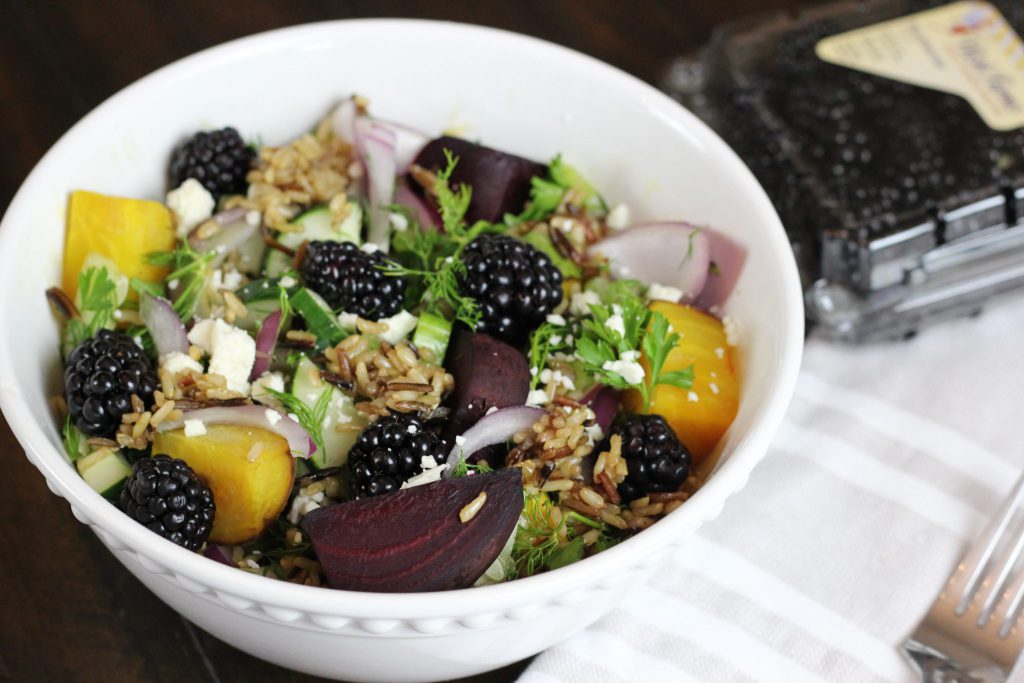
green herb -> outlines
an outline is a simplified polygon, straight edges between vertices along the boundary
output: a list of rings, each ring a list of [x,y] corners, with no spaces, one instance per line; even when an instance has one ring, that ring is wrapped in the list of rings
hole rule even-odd
[[[99,330],[111,327],[114,313],[120,303],[117,298],[116,285],[105,268],[99,267],[90,267],[79,274],[79,292],[81,319],[73,319],[68,322],[65,332],[68,345],[73,347],[95,335]]]
[[[132,277],[129,283],[131,288],[140,294],[144,293],[154,297],[165,297],[165,292],[162,283],[153,283],[142,280],[136,277]]]
[[[186,321],[193,316],[205,283],[208,267],[217,254],[214,249],[204,253],[196,252],[185,238],[175,250],[167,252],[151,252],[145,256],[148,264],[172,268],[172,272],[165,278],[166,282],[178,281],[178,293],[173,305],[180,318]]]
[[[329,408],[334,388],[327,387],[320,395],[314,404],[310,406],[292,394],[276,390],[269,387],[263,387],[264,390],[280,402],[288,412],[296,416],[300,424],[320,450],[324,450],[323,424]]]
[[[66,452],[71,462],[75,462],[81,455],[82,434],[74,424],[69,413],[66,417],[63,429],[63,441]]]
[[[289,367],[295,370],[306,356],[306,354],[300,350],[294,349],[289,351],[285,358],[284,363]]]
[[[540,325],[530,336],[529,360],[531,375],[531,390],[536,389],[540,380],[540,373],[545,367],[551,354],[560,351],[572,351],[564,341],[571,328],[546,322]]]
[[[558,208],[569,190],[576,189],[583,200],[586,208],[593,211],[604,211],[604,203],[591,186],[578,172],[562,160],[561,155],[557,155],[548,165],[547,177],[534,176],[531,180],[530,198],[524,211],[518,215],[506,214],[503,219],[507,225],[514,226],[526,222],[547,220]]]
[[[697,235],[703,232],[703,228],[693,228],[687,238],[688,246],[683,258],[678,267],[681,268],[692,256],[694,248],[694,242]]]
[[[655,385],[664,384],[683,389],[691,389],[694,379],[694,370],[693,365],[684,370],[668,372],[662,372],[663,365],[669,353],[677,346],[681,336],[675,332],[669,332],[670,326],[666,317],[659,312],[655,312],[651,317],[650,325],[642,343],[644,354],[650,367],[646,382],[641,389],[644,400],[645,409],[649,408],[650,399]]]
[[[469,476],[471,472],[481,474],[485,474],[494,471],[486,461],[481,461],[475,464],[468,463],[464,458],[460,458],[453,469],[450,476],[454,478]]]
[[[461,183],[455,191],[450,188],[450,177],[459,160],[445,148],[446,168],[437,174],[434,188],[444,231],[427,229],[417,224],[396,235],[392,242],[393,252],[404,260],[405,266],[391,261],[380,268],[391,275],[417,278],[420,282],[419,300],[432,312],[447,317],[440,307],[446,306],[451,309],[453,317],[474,329],[482,316],[477,301],[460,293],[459,281],[466,275],[466,268],[461,258],[464,248],[484,232],[500,232],[505,228],[480,220],[470,226],[465,225],[465,216],[472,195],[471,188]]]
[[[645,410],[649,409],[654,387],[663,384],[689,390],[694,380],[693,366],[680,371],[662,372],[668,354],[679,345],[680,335],[671,331],[667,318],[659,312],[652,313],[635,291],[635,285],[628,280],[610,283],[605,298],[612,302],[611,307],[593,303],[590,307],[592,317],[583,321],[581,332],[576,339],[576,354],[583,361],[585,370],[604,384],[619,389],[638,389],[641,393]],[[641,349],[649,367],[640,383],[631,383],[617,373],[607,369],[605,365],[622,360],[638,361]],[[608,325],[608,321],[614,315],[621,316],[624,335]]]
[[[546,493],[525,494],[523,511],[513,544],[511,565],[508,578],[533,575],[544,569],[556,569],[582,559],[584,551],[584,541],[570,522],[577,522],[601,531],[597,544],[610,548],[613,530],[601,522],[589,518],[574,511],[565,511],[560,522],[552,528],[552,512],[556,505]],[[563,536],[568,542],[562,542]]]

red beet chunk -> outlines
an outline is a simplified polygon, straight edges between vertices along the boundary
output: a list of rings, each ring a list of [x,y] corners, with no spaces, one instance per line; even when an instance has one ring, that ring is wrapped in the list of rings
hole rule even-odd
[[[451,177],[453,187],[461,183],[472,187],[472,196],[466,216],[467,222],[471,224],[478,220],[500,222],[505,213],[519,214],[528,200],[533,176],[545,176],[548,170],[545,165],[517,156],[457,138],[445,136],[428,142],[416,157],[415,163],[432,171],[444,170],[446,163],[444,150],[448,149],[459,159]]]
[[[489,473],[439,481],[375,497],[356,500],[318,509],[308,514],[301,524],[311,539],[319,561],[330,586],[337,589],[379,592],[415,592],[449,590],[470,587],[497,557],[518,522],[523,506],[521,472],[512,468]],[[473,517],[463,523],[459,512],[482,493],[486,493],[486,500]]]
[[[451,416],[445,430],[445,436],[450,440],[464,432],[481,418],[491,408],[501,408],[524,405],[530,386],[529,364],[524,354],[510,345],[485,334],[471,332],[463,328],[456,333],[456,337],[446,356],[445,366],[454,377],[454,389],[446,404],[451,410]]]

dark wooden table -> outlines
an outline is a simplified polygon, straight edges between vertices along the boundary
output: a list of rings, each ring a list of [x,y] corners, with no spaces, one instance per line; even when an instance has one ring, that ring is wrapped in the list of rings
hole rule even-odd
[[[24,177],[49,146],[78,119],[116,91],[157,68],[200,49],[247,34],[304,22],[355,17],[382,16],[434,18],[489,25],[541,37],[595,56],[648,81],[657,82],[668,60],[705,42],[716,23],[756,11],[797,5],[793,0],[620,0],[491,2],[452,0],[442,3],[411,0],[222,1],[0,0],[0,119],[5,145],[0,175],[0,207],[6,207]],[[28,464],[5,422],[0,418],[0,666],[0,681],[159,681],[262,682],[315,680],[256,660],[193,627],[143,588],[69,512],[68,506],[48,492],[40,475]],[[472,680],[512,681],[526,664],[521,663]],[[17,323],[17,311],[5,311],[7,325]]]

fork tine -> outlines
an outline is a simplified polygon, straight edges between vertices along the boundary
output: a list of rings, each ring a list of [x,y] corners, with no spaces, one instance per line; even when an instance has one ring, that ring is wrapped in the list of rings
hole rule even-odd
[[[979,628],[987,625],[998,602],[1002,596],[1008,579],[1018,560],[1024,547],[1024,529],[1018,528],[1016,532],[1016,539],[1009,551],[1004,553],[1002,558],[993,565],[993,573],[997,567],[998,572],[988,585],[988,592],[982,604],[981,611],[977,621]]]
[[[972,547],[964,557],[954,574],[959,579],[958,572],[971,571],[964,581],[955,610],[956,616],[961,616],[965,613],[985,574],[985,571],[1015,512],[1024,500],[1024,474],[1018,480],[1011,495],[1007,499],[1000,511],[998,517],[989,525],[980,541]]]
[[[997,610],[1002,620],[999,632],[999,638],[1006,638],[1015,624],[1020,614],[1022,603],[1024,603],[1024,572],[1018,574],[1006,591],[1006,595],[1010,596],[1006,602],[1000,605]]]

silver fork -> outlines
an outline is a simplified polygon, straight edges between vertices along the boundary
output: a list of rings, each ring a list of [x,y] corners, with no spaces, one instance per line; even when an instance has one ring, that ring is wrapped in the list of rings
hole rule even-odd
[[[1002,683],[1009,680],[1024,680],[1024,664],[1014,666],[1024,647],[1024,624],[1018,624],[1024,597],[1024,572],[1016,568],[1024,547],[1024,476],[1022,476],[1005,502],[999,514],[989,525],[981,539],[969,550],[954,570],[926,616],[903,644],[903,652],[916,666],[924,683]]]

